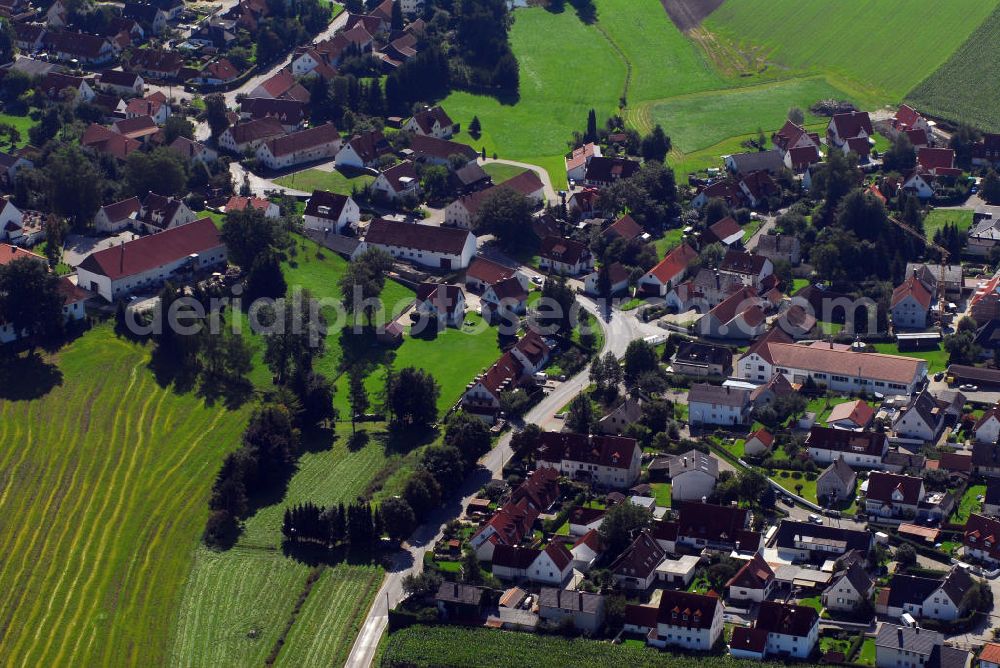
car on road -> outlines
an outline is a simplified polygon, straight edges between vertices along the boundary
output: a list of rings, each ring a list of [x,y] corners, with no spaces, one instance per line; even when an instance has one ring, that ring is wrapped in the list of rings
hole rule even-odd
[[[960,390],[964,392],[974,392],[979,390],[978,386],[973,384],[963,384],[959,386]]]
[[[814,514],[809,514],[808,518],[810,522],[811,522],[815,524],[823,524],[822,520],[818,515]]]
[[[942,380],[944,375],[943,372],[939,372],[933,375],[933,377],[934,381],[939,382]]]

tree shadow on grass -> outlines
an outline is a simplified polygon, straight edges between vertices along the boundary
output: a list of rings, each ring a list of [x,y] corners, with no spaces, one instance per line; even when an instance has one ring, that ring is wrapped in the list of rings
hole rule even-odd
[[[565,6],[568,2],[574,9],[580,21],[588,25],[596,22],[597,18],[597,9],[592,0],[549,0],[545,8],[551,13],[559,14],[565,11]]]
[[[339,437],[332,428],[326,427],[311,427],[302,432],[300,441],[301,445],[301,449],[303,453],[316,453],[330,450],[335,442]]]
[[[374,545],[370,548],[360,549],[345,545],[329,548],[318,543],[303,541],[303,542],[284,540],[281,546],[283,555],[310,566],[346,564],[355,565],[366,565],[378,562],[382,553],[378,545]]]
[[[216,402],[221,401],[223,406],[229,410],[235,410],[239,408],[252,398],[254,393],[254,388],[251,382],[244,378],[235,380],[219,379],[209,379],[203,377],[199,385],[197,395],[205,401],[206,405],[213,406]]]
[[[429,427],[397,426],[392,425],[384,432],[375,434],[374,437],[382,443],[384,450],[387,455],[397,454],[404,455],[416,448],[432,443],[438,436],[438,429]]]
[[[56,365],[46,361],[37,353],[32,353],[25,356],[18,356],[0,359],[0,399],[12,401],[27,401],[41,398],[63,383],[63,374]]]

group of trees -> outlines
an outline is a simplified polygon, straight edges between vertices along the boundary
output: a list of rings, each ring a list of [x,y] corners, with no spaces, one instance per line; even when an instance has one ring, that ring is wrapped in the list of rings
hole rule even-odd
[[[392,257],[380,249],[373,248],[368,250],[349,264],[339,283],[339,288],[345,308],[351,313],[363,315],[368,324],[372,326],[374,316],[381,307],[380,297],[385,285],[386,275],[393,265]]]
[[[58,286],[59,280],[56,275],[48,271],[47,264],[31,258],[24,257],[0,266],[0,322],[10,324],[14,331],[22,333],[32,352],[37,345],[56,341],[63,332],[64,323],[63,312],[63,298]],[[11,346],[0,346],[9,351]]]
[[[263,404],[255,411],[243,436],[241,447],[226,457],[215,481],[209,503],[211,512],[204,535],[205,544],[225,548],[233,543],[239,532],[239,521],[250,514],[252,500],[259,497],[268,489],[287,478],[299,453],[299,432],[289,408],[282,404],[272,402]]]
[[[651,161],[643,164],[636,174],[628,178],[619,180],[600,190],[599,207],[611,217],[623,212],[628,212],[637,223],[648,230],[661,230],[670,221],[674,220],[680,212],[675,178],[673,170],[657,161]]]
[[[525,196],[510,188],[498,187],[493,189],[484,198],[481,204],[473,226],[477,234],[492,234],[503,248],[511,250],[537,245],[538,240],[533,231],[532,222],[532,205]]]
[[[313,543],[328,549],[347,544],[351,549],[369,550],[384,532],[384,526],[382,516],[378,509],[365,502],[355,502],[346,506],[342,503],[325,508],[307,501],[307,503],[285,508],[282,525],[282,534],[286,540],[295,543]]]
[[[607,401],[613,400],[618,394],[620,384],[623,378],[623,371],[616,356],[610,351],[601,358],[595,358],[591,365],[590,380],[595,386],[595,394]]]
[[[293,3],[287,3],[282,0],[268,0],[268,13],[259,23],[255,35],[255,52],[258,65],[267,66],[284,56],[293,47],[307,43],[312,37],[326,28],[330,20],[330,5],[320,0],[298,0]]]

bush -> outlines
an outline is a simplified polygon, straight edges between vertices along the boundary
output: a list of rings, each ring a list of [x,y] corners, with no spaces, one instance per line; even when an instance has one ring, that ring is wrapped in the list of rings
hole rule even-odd
[[[801,480],[802,478],[802,473],[798,471],[794,471],[791,475],[792,479],[797,480]]]

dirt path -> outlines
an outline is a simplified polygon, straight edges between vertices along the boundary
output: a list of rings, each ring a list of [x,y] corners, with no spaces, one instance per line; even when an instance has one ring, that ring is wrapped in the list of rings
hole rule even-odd
[[[700,26],[701,22],[723,3],[723,0],[661,0],[661,4],[672,21],[683,33]]]

